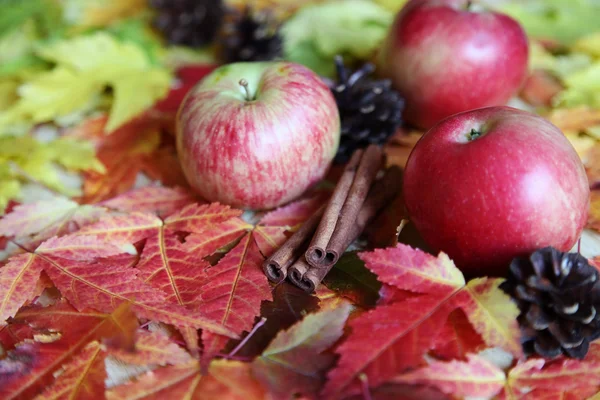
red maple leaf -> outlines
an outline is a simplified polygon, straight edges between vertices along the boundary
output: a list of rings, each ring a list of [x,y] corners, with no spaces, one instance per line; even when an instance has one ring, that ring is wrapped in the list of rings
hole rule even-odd
[[[342,393],[361,392],[358,376],[367,376],[369,385],[376,387],[409,369],[425,365],[424,357],[435,346],[439,346],[439,336],[451,312],[458,308],[462,309],[475,330],[490,347],[502,347],[517,356],[521,356],[518,327],[516,323],[518,309],[498,287],[502,280],[482,278],[473,280],[466,284],[462,275],[445,254],[440,254],[437,258],[399,243],[395,248],[382,249],[360,254],[369,269],[378,275],[379,280],[403,290],[414,291],[422,295],[378,307],[349,322],[352,333],[337,350],[341,357],[337,366],[329,373],[329,380],[323,392],[324,397],[334,398]]]
[[[44,307],[35,306],[24,309],[14,318],[18,321],[24,321],[40,332],[37,341],[27,340],[8,353],[7,357],[0,361],[0,371],[6,372],[1,374],[0,395],[5,400],[28,399],[47,387],[54,379],[53,375],[63,364],[68,362],[82,350],[89,342],[107,340],[125,346],[133,342],[133,334],[137,326],[137,320],[131,313],[127,304],[122,305],[111,314],[106,314],[91,310],[84,310],[78,312],[64,301],[54,306]],[[43,334],[49,330],[58,333]]]

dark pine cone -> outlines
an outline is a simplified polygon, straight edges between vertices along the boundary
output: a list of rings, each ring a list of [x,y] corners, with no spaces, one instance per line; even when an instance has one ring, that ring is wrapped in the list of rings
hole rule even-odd
[[[150,4],[157,12],[154,22],[154,26],[163,33],[169,44],[175,44],[184,45],[192,47],[199,47],[211,43],[215,37],[222,23],[225,12],[225,8],[222,0],[149,0]]]
[[[511,263],[508,279],[500,287],[515,300],[521,312],[518,319],[523,335],[523,346],[526,353],[531,354],[536,353],[544,357],[551,358],[564,354],[570,357],[581,359],[586,355],[591,341],[600,338],[600,284],[598,271],[588,263],[587,259],[576,253],[564,253],[549,247],[534,252],[529,258],[517,258]]]
[[[283,41],[280,31],[280,22],[276,20],[270,12],[265,10],[261,11],[255,11],[247,6],[243,12],[233,12],[227,16],[219,35],[219,49],[220,57],[224,63],[259,61],[267,61],[277,59],[282,56],[283,48]]]
[[[368,78],[375,70],[374,64],[368,63],[361,68],[353,72],[344,66],[342,57],[337,56],[335,60],[337,71],[337,81],[325,80],[332,91],[337,103],[341,119],[341,139],[335,162],[340,163],[346,162],[357,148],[364,148],[371,144],[383,145],[390,136],[394,134],[402,122],[402,112],[404,108],[404,100],[399,93],[392,89],[390,80],[375,80]]]

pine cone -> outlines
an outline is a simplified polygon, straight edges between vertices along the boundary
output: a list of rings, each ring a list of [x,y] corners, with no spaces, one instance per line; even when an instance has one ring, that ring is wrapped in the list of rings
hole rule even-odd
[[[225,13],[225,8],[223,4],[223,0],[149,0],[151,7],[158,11],[154,22],[154,26],[163,33],[169,43],[189,46],[194,47],[200,47],[211,43],[215,37],[222,23]]]
[[[590,342],[600,337],[600,289],[599,272],[588,263],[587,259],[576,253],[563,253],[553,248],[547,247],[535,252],[528,258],[517,258],[511,263],[508,279],[500,287],[515,300],[521,312],[518,319],[522,331],[524,351],[529,354],[536,353],[544,357],[551,358],[564,354],[570,357],[581,359],[587,354]]]
[[[392,89],[390,80],[373,80],[368,77],[375,69],[374,64],[368,63],[358,70],[353,72],[344,66],[342,57],[337,56],[335,60],[337,71],[337,81],[324,79],[332,91],[337,103],[341,119],[341,139],[335,162],[340,163],[345,163],[357,148],[364,148],[371,144],[384,144],[390,136],[394,134],[402,122],[402,112],[404,108],[404,100],[399,93]]]
[[[283,41],[280,31],[280,22],[276,20],[268,10],[254,11],[250,7],[246,7],[242,12],[234,11],[228,15],[219,34],[219,49],[220,57],[224,63],[259,61],[267,61],[277,59],[281,57],[283,52]]]

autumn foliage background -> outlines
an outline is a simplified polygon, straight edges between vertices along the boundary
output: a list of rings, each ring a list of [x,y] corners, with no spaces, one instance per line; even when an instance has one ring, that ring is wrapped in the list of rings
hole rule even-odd
[[[190,79],[186,67],[204,65],[207,73],[217,62],[211,48],[197,50],[167,45],[150,27],[151,13],[145,0],[0,0],[0,291],[0,399],[282,399],[293,398],[408,399],[485,398],[512,399],[600,399],[600,343],[593,343],[585,360],[525,358],[521,349],[516,307],[499,288],[502,278],[478,278],[467,282],[448,256],[426,254],[409,222],[397,239],[396,228],[404,219],[401,194],[332,270],[316,293],[309,295],[288,284],[270,285],[260,269],[263,261],[328,198],[327,185],[282,208],[257,214],[203,201],[189,190],[178,164],[173,138],[174,114]],[[556,124],[572,142],[585,164],[593,191],[590,219],[580,249],[589,258],[600,255],[600,93],[600,29],[597,19],[600,7],[591,0],[492,2],[521,21],[531,36],[531,76],[513,105],[538,112]],[[324,76],[333,73],[332,55],[342,52],[358,59],[372,58],[401,0],[337,2],[258,0],[254,6],[277,8],[289,21],[285,35],[287,58],[306,64]],[[388,163],[403,166],[421,132],[401,129],[386,146]],[[325,21],[315,28],[314,15]]]

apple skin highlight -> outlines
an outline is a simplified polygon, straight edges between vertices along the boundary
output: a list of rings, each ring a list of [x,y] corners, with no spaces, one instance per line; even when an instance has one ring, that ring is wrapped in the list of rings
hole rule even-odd
[[[340,119],[336,103],[329,89],[319,76],[304,66],[287,62],[256,62],[230,64],[219,68],[204,79],[188,94],[179,110],[177,118],[177,148],[183,170],[191,187],[205,199],[247,209],[269,209],[293,200],[324,177],[337,151],[340,137]],[[239,84],[243,80],[248,83],[247,89]]]
[[[559,129],[541,117],[508,107],[491,107],[471,111],[448,117],[429,130],[416,145],[408,160],[404,177],[404,191],[405,201],[411,220],[426,242],[435,250],[447,253],[466,274],[471,276],[504,275],[513,257],[526,255],[542,247],[552,246],[562,251],[569,251],[579,238],[587,219],[589,204],[589,187],[585,170],[577,153]]]
[[[412,0],[398,13],[385,41],[380,56],[380,66],[384,74],[392,80],[394,86],[406,99],[405,119],[412,124],[427,130],[442,118],[461,112],[482,107],[505,105],[523,84],[527,74],[528,56],[528,40],[526,34],[518,22],[506,15],[485,10],[479,10],[467,0]]]

